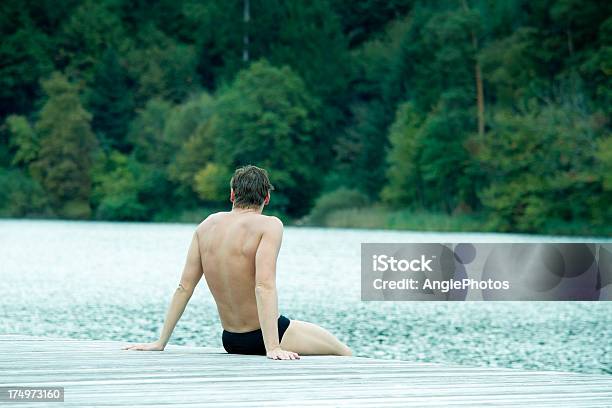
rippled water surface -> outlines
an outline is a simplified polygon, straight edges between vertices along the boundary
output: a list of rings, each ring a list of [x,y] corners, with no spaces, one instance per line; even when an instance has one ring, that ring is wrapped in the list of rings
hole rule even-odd
[[[360,297],[360,242],[454,242],[569,241],[563,238],[486,234],[451,234],[300,228],[289,228],[285,232],[278,267],[279,300],[281,312],[291,318],[315,322],[327,328],[352,347],[358,355],[429,362],[604,373],[612,373],[612,302],[453,302],[361,302]],[[178,282],[193,229],[192,225],[127,223],[0,220],[0,334],[12,333],[126,341],[151,341],[158,335],[169,300]],[[174,333],[171,343],[221,347],[221,328],[210,293],[202,281]]]

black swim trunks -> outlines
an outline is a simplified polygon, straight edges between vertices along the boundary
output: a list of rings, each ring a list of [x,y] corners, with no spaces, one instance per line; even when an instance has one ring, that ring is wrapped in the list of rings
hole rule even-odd
[[[233,354],[266,355],[266,351],[264,343],[261,328],[253,331],[241,333],[234,333],[223,330],[222,338],[223,346],[228,353]],[[278,324],[279,342],[290,324],[290,320],[281,314],[278,320]]]

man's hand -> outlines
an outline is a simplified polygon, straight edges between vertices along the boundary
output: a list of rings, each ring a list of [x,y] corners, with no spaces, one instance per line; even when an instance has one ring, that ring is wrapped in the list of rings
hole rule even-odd
[[[266,352],[267,353],[267,358],[275,360],[293,360],[300,359],[299,355],[297,353],[289,351],[284,350],[279,347]]]
[[[123,350],[127,350],[148,351],[163,351],[165,347],[163,344],[158,341],[155,341],[155,342],[130,345],[123,348]]]

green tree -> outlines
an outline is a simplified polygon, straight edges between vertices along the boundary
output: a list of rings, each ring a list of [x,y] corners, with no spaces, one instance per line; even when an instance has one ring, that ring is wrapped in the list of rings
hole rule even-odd
[[[9,144],[15,149],[11,165],[27,165],[34,161],[37,157],[40,149],[40,142],[39,137],[25,117],[16,115],[11,115],[6,119],[6,123],[10,136]]]
[[[384,184],[386,167],[385,158],[388,145],[387,130],[393,120],[395,101],[390,95],[389,88],[393,88],[397,85],[389,82],[393,65],[400,51],[401,42],[409,26],[409,22],[403,18],[392,22],[383,33],[366,42],[352,53],[352,59],[355,65],[356,78],[352,81],[353,99],[350,105],[347,123],[334,144],[335,158],[335,168],[331,176],[337,179],[332,184],[340,183],[346,186],[359,189],[374,201]]]
[[[348,44],[342,30],[340,20],[332,8],[333,1],[326,0],[315,0],[307,2],[287,2],[275,0],[267,0],[263,5],[276,21],[267,21],[270,27],[278,23],[278,32],[264,44],[260,44],[262,50],[260,55],[276,66],[288,65],[301,77],[311,93],[322,100],[327,108],[320,112],[322,125],[328,134],[329,143],[334,143],[335,135],[344,120],[343,116],[346,109],[348,82],[352,74],[351,63],[348,52]],[[322,167],[333,157],[324,150],[319,152]],[[255,35],[263,28],[256,25],[253,30]]]
[[[145,203],[149,211],[153,212],[164,209],[170,206],[178,210],[176,203],[180,203],[179,199],[174,201],[173,193],[175,187],[169,179],[167,169],[178,149],[176,142],[167,138],[168,134],[165,129],[173,108],[172,103],[156,98],[149,100],[145,107],[139,111],[135,119],[131,123],[128,138],[133,147],[131,154],[136,162],[140,163],[139,168],[140,198],[140,202]]]
[[[40,149],[40,143],[38,135],[24,116],[16,115],[10,115],[5,122],[6,133],[8,134],[8,145],[12,154],[6,169],[0,167],[0,216],[7,217],[28,217],[40,215],[52,215],[45,192],[39,183],[31,178],[29,168],[37,157]]]
[[[357,46],[376,36],[379,32],[384,31],[387,25],[403,15],[407,14],[414,5],[415,0],[363,0],[356,2],[349,0],[337,0],[332,2],[334,9],[340,18],[342,24],[342,28],[349,43],[353,47]]]
[[[141,46],[132,48],[126,55],[126,61],[130,74],[138,83],[136,94],[136,103],[140,106],[144,105],[147,101],[153,98],[161,98],[175,103],[183,101],[188,95],[199,90],[199,78],[196,71],[197,61],[197,56],[193,46],[179,42],[167,36],[156,27],[148,25],[142,28],[138,33],[135,42]]]
[[[391,127],[389,136],[391,145],[387,156],[388,166],[387,176],[388,182],[381,194],[384,201],[396,206],[410,206],[423,207],[425,204],[424,200],[423,181],[420,159],[420,150],[423,140],[420,132],[423,120],[414,110],[413,106],[409,103],[403,103],[398,109],[395,121]]]
[[[476,191],[478,174],[475,163],[471,158],[466,145],[466,131],[474,121],[474,117],[465,109],[461,109],[464,104],[462,94],[456,95],[451,93],[442,96],[437,107],[423,119],[411,104],[400,105],[395,123],[391,128],[391,136],[392,146],[388,154],[388,162],[390,166],[388,173],[389,182],[383,191],[383,198],[392,204],[412,206],[422,206],[432,210],[450,212],[477,207]]]
[[[125,53],[131,46],[131,41],[126,35],[117,8],[117,2],[84,0],[70,14],[62,25],[57,35],[57,48],[55,57],[59,65],[69,77],[84,80],[89,86],[94,85],[96,69],[102,61],[108,47]]]
[[[603,189],[609,193],[612,192],[612,135],[608,134],[607,136],[600,139],[598,143],[596,154],[598,161],[600,173],[603,179]]]
[[[128,140],[133,147],[133,152],[137,159],[144,163],[151,163],[161,168],[166,166],[169,162],[173,147],[171,141],[165,139],[164,131],[168,117],[172,108],[172,104],[161,99],[153,98],[148,101],[144,108],[138,111],[137,115],[130,125],[128,136]]]
[[[223,166],[215,163],[208,163],[205,167],[201,169],[194,175],[193,180],[194,188],[200,198],[204,201],[211,203],[219,203],[229,200],[229,183],[232,173],[229,168]]]
[[[539,49],[536,36],[537,32],[533,27],[520,27],[510,35],[492,42],[480,52],[479,58],[482,62],[487,88],[495,97],[499,107],[517,107],[524,106],[525,102],[533,98],[535,89],[539,88],[541,84],[539,78],[543,73],[539,71],[544,67],[540,63]]]
[[[102,144],[114,149],[126,152],[130,147],[127,140],[128,126],[135,113],[135,106],[133,98],[132,81],[121,64],[117,51],[112,48],[108,48],[101,57],[101,61],[94,70],[94,79],[92,85],[87,90],[85,95],[88,109],[93,114],[92,126]]]
[[[602,111],[606,117],[612,116],[612,17],[608,17],[599,27],[597,34],[597,41],[593,45],[594,49],[589,52],[584,53],[584,60],[578,68],[581,74],[585,77],[588,84],[587,90],[591,91],[595,102],[593,107]],[[611,15],[609,11],[607,15]]]
[[[197,205],[197,192],[195,176],[213,161],[215,148],[215,132],[217,119],[214,115],[215,109],[215,100],[206,93],[202,94],[175,108],[169,118],[165,131],[169,139],[180,141],[178,145],[176,154],[172,159],[168,167],[169,178],[178,184],[176,193],[186,204]]]
[[[164,187],[164,191],[172,191],[171,195],[184,207],[192,207],[198,204],[198,200],[194,183],[194,176],[200,170],[213,158],[214,150],[214,135],[211,131],[212,117],[214,110],[214,99],[206,93],[201,93],[174,107],[168,102],[158,99],[152,99],[138,115],[132,125],[129,138],[134,147],[133,153],[138,161],[151,166],[158,180]]]
[[[484,168],[490,176],[490,184],[482,190],[481,198],[491,217],[491,221],[496,229],[504,231],[523,231],[527,232],[554,231],[560,224],[575,222],[590,225],[583,233],[596,233],[597,229],[610,224],[609,201],[611,197],[606,188],[605,176],[595,171],[596,159],[598,155],[604,169],[607,164],[605,143],[598,144],[599,134],[604,130],[593,125],[589,116],[577,112],[573,109],[561,108],[553,105],[539,110],[534,109],[520,115],[501,112],[496,115],[492,123],[491,137],[482,141],[478,156]]]
[[[0,89],[0,119],[11,113],[29,113],[34,107],[33,103],[39,95],[39,86],[38,81],[40,77],[48,75],[53,69],[53,64],[50,55],[51,41],[47,35],[39,28],[19,5],[20,10],[10,9],[19,3],[9,4],[4,2],[0,19],[0,32],[3,36],[0,45]]]
[[[18,169],[4,169],[0,168],[0,217],[28,217],[46,215],[52,215],[48,205],[48,201],[45,192],[38,182],[35,181],[22,170]]]
[[[317,146],[322,146],[323,141],[319,132],[319,123],[317,119],[318,101],[310,96],[301,78],[288,67],[276,68],[263,60],[252,64],[248,69],[241,72],[229,88],[219,94],[217,107],[218,123],[216,127],[216,137],[215,162],[228,168],[234,168],[241,165],[254,164],[268,169],[276,189],[274,196],[274,208],[282,210],[294,216],[302,215],[306,213],[313,198],[317,194],[320,183],[320,167],[315,153]]]
[[[35,129],[40,139],[40,149],[37,157],[30,167],[32,175],[43,187],[49,196],[51,205],[58,215],[69,218],[87,218],[90,214],[89,198],[91,187],[90,171],[92,164],[92,153],[97,143],[90,126],[91,116],[81,105],[77,87],[69,82],[62,74],[56,72],[50,77],[42,82],[42,86],[48,98],[40,113]]]
[[[209,90],[213,90],[234,77],[238,71],[244,67],[244,61],[242,60],[243,34],[246,27],[243,27],[243,0],[236,0],[217,2],[204,2],[197,0],[188,0],[183,3],[183,11],[185,18],[184,29],[188,30],[189,39],[194,45],[196,53],[196,70],[204,86]],[[257,21],[265,18],[268,8],[262,7],[251,0],[251,10],[258,15]],[[260,27],[256,30],[251,30],[256,36],[251,37],[252,41],[260,41],[264,36],[268,40],[267,32],[271,27]]]
[[[612,133],[608,132],[598,140],[595,153],[596,163],[592,170],[588,168],[586,170],[596,177],[601,183],[602,191],[593,197],[589,197],[591,208],[592,221],[595,225],[599,225],[603,226],[603,233],[612,234],[612,208],[609,204],[612,200]]]
[[[108,158],[100,157],[93,172],[93,182],[92,201],[96,208],[96,217],[101,219],[122,220],[146,220],[151,216],[146,205],[140,201],[139,194],[143,184],[139,179],[142,172],[138,162],[133,158],[112,150]]]

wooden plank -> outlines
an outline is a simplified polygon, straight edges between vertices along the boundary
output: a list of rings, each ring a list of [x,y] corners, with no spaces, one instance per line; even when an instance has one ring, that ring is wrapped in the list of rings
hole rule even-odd
[[[137,407],[200,406],[222,407],[245,406],[291,406],[412,407],[471,406],[612,407],[612,376],[546,371],[533,371],[432,364],[350,357],[303,357],[298,361],[272,361],[263,357],[228,355],[222,350],[202,347],[170,346],[163,352],[141,352],[120,350],[124,343],[111,341],[97,341],[13,335],[0,335],[0,386],[64,386],[66,399],[62,406]],[[58,406],[58,403],[19,403],[20,407]]]

